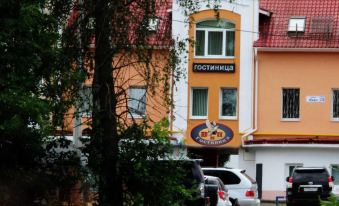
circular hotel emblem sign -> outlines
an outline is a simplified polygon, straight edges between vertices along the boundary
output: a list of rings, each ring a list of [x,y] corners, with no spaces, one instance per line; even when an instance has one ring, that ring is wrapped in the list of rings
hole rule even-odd
[[[228,127],[226,125],[220,124],[216,124],[215,122],[211,123],[210,123],[207,119],[206,124],[201,124],[192,129],[191,134],[191,138],[196,142],[203,145],[214,146],[216,146],[226,144],[230,141],[231,141],[234,135],[233,131]]]

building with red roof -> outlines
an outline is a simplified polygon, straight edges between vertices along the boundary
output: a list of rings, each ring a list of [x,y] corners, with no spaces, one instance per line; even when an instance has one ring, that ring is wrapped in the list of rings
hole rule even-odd
[[[113,70],[112,74],[115,80],[115,89],[117,95],[122,95],[117,106],[117,115],[125,120],[121,124],[128,124],[134,121],[141,122],[146,119],[152,122],[158,122],[164,118],[168,117],[170,107],[167,103],[169,96],[169,92],[167,88],[170,83],[170,69],[169,67],[170,55],[169,51],[172,44],[171,27],[172,17],[171,12],[172,4],[172,0],[158,0],[150,1],[146,0],[128,1],[124,10],[120,17],[124,22],[112,21],[112,27],[120,31],[118,35],[114,34],[111,36],[112,40],[112,64]],[[88,124],[82,124],[80,123],[91,121],[91,115],[89,109],[89,103],[85,103],[77,108],[77,113],[80,113],[81,118],[67,117],[67,131],[74,134],[75,142],[78,137],[88,133]],[[91,95],[91,87],[95,68],[89,68],[88,78],[84,84],[84,88],[81,95],[87,96],[86,100],[90,103]],[[75,26],[74,31],[76,31],[80,21],[81,13],[80,9],[84,9],[80,6],[75,6],[70,16],[68,24],[69,27]],[[94,34],[89,36],[87,48],[89,53],[88,57],[94,57],[97,40]],[[149,85],[149,83],[144,80],[148,78],[157,87],[152,90]],[[149,12],[145,5],[149,5]],[[90,67],[90,63],[86,65]]]
[[[290,175],[293,168],[299,166],[324,166],[328,168],[331,174],[336,177],[335,185],[339,185],[339,103],[339,0],[260,0],[259,31],[259,38],[254,44],[255,56],[254,79],[255,97],[254,106],[253,125],[251,130],[243,136],[243,148],[247,152],[243,156],[243,164],[256,170],[257,180],[261,180],[259,186],[262,193],[262,199],[274,200],[278,196],[285,196],[285,178]]]
[[[270,0],[260,0],[260,6],[261,12],[259,29],[260,35],[260,39],[255,43],[255,47],[262,48],[268,47],[269,48],[321,48],[325,49],[332,48],[339,48],[339,1],[333,0],[324,0],[320,1],[316,0],[288,0],[284,1]],[[303,27],[303,31],[295,31],[295,23],[291,22],[291,18],[297,19],[302,25],[299,24],[299,29]],[[265,11],[269,13],[264,13]]]

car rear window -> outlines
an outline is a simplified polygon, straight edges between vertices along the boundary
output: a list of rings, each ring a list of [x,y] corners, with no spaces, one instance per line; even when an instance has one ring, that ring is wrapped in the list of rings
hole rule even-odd
[[[324,169],[310,169],[308,170],[295,170],[293,176],[293,180],[298,181],[302,181],[310,179],[315,179],[321,181],[327,181],[328,175],[327,171]]]
[[[206,183],[206,184],[219,185],[218,181],[213,179],[207,178]]]
[[[244,170],[240,172],[253,184],[256,184],[256,180],[255,180],[247,174],[246,174]]]
[[[213,170],[203,169],[203,173],[206,175],[215,176],[220,178],[225,185],[238,184],[241,182],[240,178],[232,172],[223,170]]]

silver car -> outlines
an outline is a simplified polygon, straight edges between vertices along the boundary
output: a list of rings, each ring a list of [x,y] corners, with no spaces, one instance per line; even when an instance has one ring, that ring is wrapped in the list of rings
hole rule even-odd
[[[204,175],[208,175],[215,176],[219,177],[224,183],[228,190],[230,198],[237,199],[240,206],[260,206],[260,201],[258,198],[258,187],[256,181],[246,174],[245,171],[246,170],[229,168],[219,167],[221,168],[202,168]]]

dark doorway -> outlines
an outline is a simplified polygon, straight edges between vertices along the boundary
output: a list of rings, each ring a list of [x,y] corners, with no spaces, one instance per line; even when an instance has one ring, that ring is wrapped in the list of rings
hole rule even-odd
[[[256,164],[256,179],[258,186],[258,198],[261,199],[262,197],[262,179],[263,173],[262,168],[263,170],[263,165],[261,164]]]
[[[202,159],[201,165],[205,167],[223,167],[225,163],[229,160],[229,156],[232,154],[238,154],[238,150],[237,149],[223,148],[188,148],[188,152],[187,156],[193,159]]]

